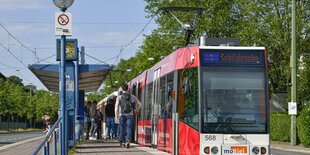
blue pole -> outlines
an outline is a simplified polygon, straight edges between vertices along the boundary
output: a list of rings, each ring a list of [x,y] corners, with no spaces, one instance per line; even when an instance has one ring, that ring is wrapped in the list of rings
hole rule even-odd
[[[68,127],[69,121],[69,114],[68,110],[64,111],[66,112],[66,116],[65,129],[66,133],[65,134],[65,155],[67,155],[68,151],[68,148],[69,144],[68,146],[69,136],[69,128],[68,130],[69,125]]]
[[[65,68],[66,67],[65,52],[66,47],[65,44],[66,40],[66,36],[62,34],[61,39],[61,64],[60,73],[61,87],[60,102],[61,106],[62,124],[62,128],[61,132],[62,132],[61,140],[62,146],[61,155],[65,155],[68,153],[66,152],[65,152],[67,145],[66,146],[67,136],[67,127],[66,122],[67,124],[66,107],[66,87]]]
[[[78,57],[76,62],[75,63],[75,143],[76,143],[80,136],[81,123],[79,123],[83,120],[79,119],[80,118],[82,117],[78,115],[79,107],[79,54],[77,54],[77,58]],[[78,52],[77,50],[76,52]]]
[[[46,149],[46,144],[45,142],[44,147],[42,151],[42,154],[45,155],[46,155],[47,147]]]
[[[62,138],[62,124],[60,121],[59,126],[59,132],[58,130],[59,134],[59,154],[62,155],[63,155],[62,152],[63,145],[62,147],[63,143]]]
[[[50,153],[49,148],[49,141],[47,141],[46,144],[46,155],[49,155],[49,151]]]
[[[56,131],[54,131],[53,134],[53,143],[54,155],[57,155],[57,139],[56,134],[57,136]]]

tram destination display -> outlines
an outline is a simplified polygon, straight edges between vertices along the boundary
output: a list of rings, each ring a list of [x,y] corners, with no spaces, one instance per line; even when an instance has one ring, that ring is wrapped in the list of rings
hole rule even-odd
[[[252,65],[250,66],[256,65],[260,66],[264,65],[264,51],[262,50],[214,50],[205,49],[201,50],[201,64],[204,65],[224,65],[245,66]]]

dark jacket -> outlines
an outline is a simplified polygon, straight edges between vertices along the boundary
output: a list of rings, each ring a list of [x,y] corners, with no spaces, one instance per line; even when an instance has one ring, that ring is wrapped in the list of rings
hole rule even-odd
[[[110,104],[110,103],[106,105],[105,109],[105,113],[107,117],[114,117],[115,115],[115,104]]]

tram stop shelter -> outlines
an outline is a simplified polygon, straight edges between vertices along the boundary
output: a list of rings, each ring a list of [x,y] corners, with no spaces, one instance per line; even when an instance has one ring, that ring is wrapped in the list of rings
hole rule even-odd
[[[79,90],[83,90],[85,92],[90,92],[97,91],[98,89],[104,81],[109,74],[113,66],[109,65],[97,65],[83,64],[79,64],[79,69],[78,80]],[[58,64],[31,64],[33,65],[29,65],[29,68],[33,73],[43,84],[49,91],[59,92],[59,72],[60,68]]]
[[[68,116],[67,123],[65,130],[67,130],[68,136],[68,146],[74,146],[77,141],[82,133],[83,129],[84,111],[84,100],[85,92],[90,92],[97,91],[101,85],[107,77],[111,71],[113,67],[112,65],[105,65],[83,64],[78,64],[78,62],[66,61],[66,88],[65,92],[66,96],[66,112]],[[60,64],[30,64],[28,67],[33,73],[44,85],[49,91],[60,92],[60,77],[59,79],[60,71]]]

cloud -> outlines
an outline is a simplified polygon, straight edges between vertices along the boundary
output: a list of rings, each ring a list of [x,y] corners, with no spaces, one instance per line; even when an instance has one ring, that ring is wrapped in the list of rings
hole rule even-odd
[[[43,2],[40,0],[0,0],[0,10],[3,11],[12,11],[22,9],[40,9],[44,8],[42,4],[39,2]]]
[[[112,46],[124,46],[130,42],[137,34],[124,32],[101,32],[103,33],[99,33],[94,36],[86,36],[84,37],[86,38],[81,40],[87,40],[86,44],[101,46],[99,45]],[[135,39],[134,43],[137,42],[141,42],[143,38],[143,35],[141,34]]]

